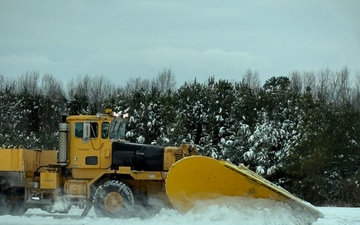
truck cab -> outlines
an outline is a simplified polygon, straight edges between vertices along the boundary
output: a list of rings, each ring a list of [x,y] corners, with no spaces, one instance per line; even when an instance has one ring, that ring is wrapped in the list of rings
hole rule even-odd
[[[66,117],[67,131],[68,146],[66,148],[66,168],[72,171],[72,176],[75,178],[92,178],[96,172],[98,170],[102,171],[111,167],[112,159],[112,144],[114,141],[119,142],[124,142],[125,138],[125,134],[126,120],[123,116],[119,117],[115,117],[112,111],[108,111],[104,114],[99,113],[95,115],[79,115]]]
[[[98,117],[94,116],[69,116],[66,121],[69,125],[70,129],[69,132],[69,147],[68,168],[73,169],[104,168],[108,168],[111,162],[110,157],[111,142],[109,138],[109,133],[110,125],[112,118],[106,115]]]

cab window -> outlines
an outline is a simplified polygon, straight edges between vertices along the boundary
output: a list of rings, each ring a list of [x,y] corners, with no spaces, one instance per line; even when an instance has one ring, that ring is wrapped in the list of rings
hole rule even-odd
[[[76,122],[75,125],[75,137],[79,138],[83,138],[84,127],[84,123],[82,122]],[[90,125],[90,138],[94,138],[98,137],[98,123],[96,122],[91,122]]]
[[[102,123],[102,132],[101,136],[103,139],[107,139],[109,135],[109,131],[110,123],[106,122]]]
[[[75,137],[82,138],[83,136],[83,123],[75,123]]]

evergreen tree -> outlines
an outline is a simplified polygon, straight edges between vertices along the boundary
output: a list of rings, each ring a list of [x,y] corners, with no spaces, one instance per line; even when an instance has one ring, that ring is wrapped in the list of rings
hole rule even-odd
[[[273,78],[267,81],[259,93],[259,108],[257,116],[258,120],[248,141],[248,146],[247,150],[244,154],[245,163],[249,165],[253,170],[265,176],[275,182],[281,183],[284,179],[283,170],[283,161],[290,153],[293,146],[297,145],[299,141],[302,119],[299,115],[301,112],[297,106],[300,96],[291,90],[290,82],[288,78],[284,77]]]
[[[210,78],[206,87],[207,96],[209,96],[208,108],[206,110],[207,114],[206,129],[209,133],[213,151],[212,152],[212,156],[219,159],[224,159],[227,150],[233,147],[235,139],[236,130],[235,126],[236,122],[232,115],[235,98],[234,88],[233,84],[226,80],[220,80],[215,83],[214,78]]]
[[[165,93],[161,95],[160,102],[160,116],[161,122],[160,126],[159,135],[156,142],[161,145],[175,145],[175,146],[180,144],[178,138],[178,133],[176,132],[175,131],[178,121],[175,119],[177,115],[177,110],[179,107],[178,101],[176,99],[176,94],[170,89],[168,89]]]
[[[204,86],[199,83],[195,80],[196,81],[190,83],[186,83],[180,87],[177,93],[177,98],[179,103],[175,119],[178,123],[174,128],[174,132],[179,133],[176,142],[179,143],[185,143],[196,144],[201,146],[201,148],[206,148],[208,141],[203,138],[204,123],[206,119],[206,112],[204,111],[205,105],[208,100],[207,96],[204,96]]]
[[[247,163],[244,157],[246,152],[248,152],[251,146],[247,143],[251,135],[253,127],[255,127],[258,116],[257,109],[258,105],[257,96],[254,89],[251,88],[248,83],[243,81],[239,83],[235,83],[234,88],[234,98],[232,104],[230,117],[234,124],[232,125],[233,130],[232,132],[234,140],[227,143],[221,147],[223,154],[223,158],[237,165]]]

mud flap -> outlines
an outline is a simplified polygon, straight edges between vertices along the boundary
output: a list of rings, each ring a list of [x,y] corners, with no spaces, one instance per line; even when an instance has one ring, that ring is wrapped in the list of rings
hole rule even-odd
[[[249,198],[261,198],[270,199],[286,203],[292,207],[306,211],[310,216],[314,217],[314,221],[318,218],[322,218],[324,215],[309,203],[293,195],[284,189],[272,183],[245,167],[238,167],[229,163],[202,156],[193,156],[184,158],[173,165],[167,174],[166,183],[166,192],[171,203],[174,207],[181,212],[187,212],[195,206],[196,201],[201,200],[219,199],[223,197],[234,196]]]

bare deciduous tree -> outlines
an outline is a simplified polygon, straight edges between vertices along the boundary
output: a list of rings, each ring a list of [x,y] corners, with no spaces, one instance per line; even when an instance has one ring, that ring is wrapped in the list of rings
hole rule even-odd
[[[3,93],[5,89],[6,84],[5,86],[5,84],[7,81],[4,75],[0,74],[0,92]]]
[[[357,110],[360,110],[360,71],[357,71],[354,80],[354,86],[352,96],[352,103]]]
[[[1,74],[0,75],[0,93],[6,93],[13,90],[14,86],[14,83],[11,84],[11,82],[8,78]]]
[[[327,68],[320,71],[318,77],[319,77],[318,82],[316,88],[316,90],[318,97],[322,98],[329,99],[330,95],[330,83],[331,71]]]
[[[244,75],[243,74],[242,82],[247,85],[256,92],[258,92],[260,89],[260,81],[258,73],[255,71],[250,70],[252,69],[248,69]]]
[[[344,103],[348,100],[349,100],[350,89],[349,82],[349,71],[347,67],[345,67],[339,71],[337,71],[334,73],[327,69],[322,71],[320,74],[325,80],[326,77],[326,81],[321,82],[322,86],[322,93],[325,98],[329,99],[329,101],[336,105],[340,105]]]
[[[141,77],[136,77],[138,78],[132,78],[128,81],[126,83],[124,87],[124,90],[126,94],[130,94],[131,92],[136,91],[142,90],[146,92],[149,92],[150,88],[150,81],[146,79],[142,79]]]
[[[59,99],[64,97],[64,92],[62,84],[59,80],[55,79],[53,75],[49,74],[45,74],[42,79],[41,86],[41,90],[44,96],[46,96],[54,100]]]
[[[316,84],[316,77],[314,72],[310,71],[306,72],[303,73],[304,84],[304,88],[308,91],[310,91],[314,96]]]
[[[345,67],[339,71],[336,72],[336,82],[334,85],[334,92],[336,96],[335,97],[335,103],[340,104],[344,104],[349,98],[350,89],[349,82],[349,69],[346,67]]]
[[[152,87],[156,87],[160,92],[160,93],[164,93],[168,91],[174,91],[176,86],[176,82],[175,75],[172,73],[171,69],[164,69],[164,70],[160,72],[156,78],[152,80]]]
[[[76,77],[76,79],[74,78],[69,81],[67,85],[68,93],[68,98],[72,98],[76,95],[83,95],[88,97],[89,95],[90,87],[91,83],[91,79],[89,75],[86,75],[83,77],[80,75]]]
[[[90,103],[94,105],[97,112],[100,112],[104,110],[102,105],[106,99],[110,97],[114,92],[115,88],[113,84],[103,76],[97,76],[93,78],[91,83],[89,95],[89,99]]]
[[[301,94],[303,90],[302,89],[302,82],[301,75],[299,71],[295,71],[291,72],[289,76],[290,78],[290,82],[291,82],[290,84],[291,88],[295,93],[300,94]]]
[[[31,95],[35,95],[39,93],[39,87],[38,83],[39,81],[40,75],[38,71],[35,71],[31,72],[27,72],[21,76],[17,79],[17,91],[21,92],[25,92],[30,94]]]
[[[91,107],[94,112],[102,112],[105,106],[103,105],[111,96],[116,94],[116,90],[114,85],[108,80],[103,76],[97,76],[91,77],[88,75],[83,76],[78,76],[76,80],[72,79],[68,84],[68,99],[73,100],[76,96],[77,98],[81,97],[86,98]]]

